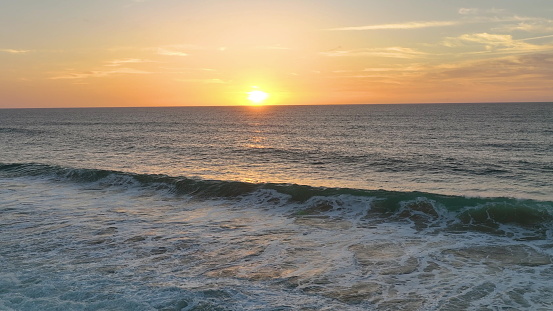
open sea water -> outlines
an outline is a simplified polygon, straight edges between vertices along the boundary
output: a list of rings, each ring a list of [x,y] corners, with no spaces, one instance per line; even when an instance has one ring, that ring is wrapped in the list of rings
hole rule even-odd
[[[48,109],[2,109],[0,113],[0,310],[471,310],[553,310],[553,103],[481,104],[136,108]]]

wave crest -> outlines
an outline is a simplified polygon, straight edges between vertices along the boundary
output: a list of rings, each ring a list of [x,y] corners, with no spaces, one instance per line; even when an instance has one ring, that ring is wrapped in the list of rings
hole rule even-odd
[[[549,202],[508,198],[481,198],[445,195],[420,192],[403,192],[395,191],[313,187],[304,185],[267,183],[257,184],[237,181],[205,180],[156,174],[140,174],[98,169],[72,168],[33,163],[0,164],[0,176],[5,178],[28,177],[48,178],[57,181],[92,184],[98,188],[120,187],[138,190],[145,189],[168,193],[178,196],[184,196],[198,200],[222,199],[235,200],[246,200],[260,206],[287,206],[292,208],[294,217],[340,217],[359,222],[384,221],[404,221],[410,223],[419,231],[439,228],[451,231],[462,230],[474,230],[497,234],[508,234],[508,226],[513,226],[536,233],[528,236],[544,238],[552,231],[553,221],[553,202]]]

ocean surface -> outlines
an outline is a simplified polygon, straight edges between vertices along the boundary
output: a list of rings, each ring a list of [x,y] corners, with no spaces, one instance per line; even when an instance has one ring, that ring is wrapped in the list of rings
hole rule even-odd
[[[233,107],[37,109],[0,109],[0,310],[378,310],[553,310],[553,103],[498,103],[494,104],[450,104]]]

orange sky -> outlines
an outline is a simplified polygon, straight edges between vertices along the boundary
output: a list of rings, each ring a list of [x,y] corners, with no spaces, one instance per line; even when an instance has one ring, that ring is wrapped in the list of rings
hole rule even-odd
[[[94,1],[22,0],[3,3],[0,18],[0,107],[180,106],[187,105],[234,105],[249,104],[247,96],[254,86],[271,94],[266,104],[314,104],[546,101],[553,100],[553,7],[550,1],[426,1],[424,6],[413,1],[341,0],[310,1],[206,0],[100,0]]]

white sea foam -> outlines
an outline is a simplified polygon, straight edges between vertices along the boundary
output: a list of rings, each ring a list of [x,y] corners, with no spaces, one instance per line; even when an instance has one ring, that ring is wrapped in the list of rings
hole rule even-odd
[[[0,279],[0,308],[8,310],[46,310],[50,309],[95,310],[115,308],[119,310],[304,310],[445,310],[476,309],[492,306],[502,309],[545,309],[553,303],[551,285],[553,252],[548,239],[518,240],[508,235],[472,230],[451,230],[441,224],[450,222],[448,212],[426,199],[402,202],[399,211],[378,214],[375,198],[341,194],[334,196],[314,196],[304,201],[292,200],[292,196],[269,189],[262,189],[229,199],[197,199],[128,184],[127,180],[107,178],[111,187],[97,187],[97,182],[69,183],[40,178],[20,177],[0,180],[0,254],[3,264]],[[511,226],[508,230],[527,230]]]

